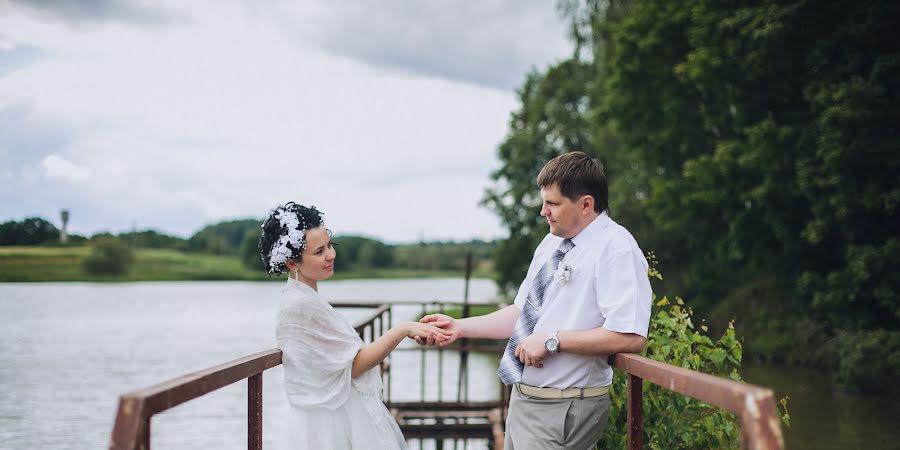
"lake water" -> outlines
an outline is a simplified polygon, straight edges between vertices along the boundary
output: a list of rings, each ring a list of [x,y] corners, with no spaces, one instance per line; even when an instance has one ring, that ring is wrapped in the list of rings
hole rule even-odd
[[[784,430],[786,448],[807,450],[884,449],[900,450],[900,401],[890,396],[869,396],[849,395],[840,391],[828,376],[815,369],[772,366],[751,366],[742,368],[743,378],[748,382],[773,389],[778,399],[788,395],[788,410],[793,420],[790,429]]]
[[[0,449],[81,449],[106,447],[120,394],[274,346],[273,325],[281,283],[253,282],[169,282],[113,284],[72,283],[0,284]],[[794,429],[786,432],[791,449],[898,448],[898,402],[893,399],[836,395],[830,385],[815,374],[775,368],[749,368],[744,378],[790,395]],[[246,448],[246,382],[239,382],[153,418],[152,440],[154,449]],[[442,387],[437,383],[438,351],[421,352],[408,343],[392,356],[391,394],[393,400],[452,399],[457,380],[455,353],[444,352]],[[459,301],[465,288],[461,279],[424,280],[352,280],[321,283],[320,292],[333,301]],[[281,367],[264,373],[264,440],[267,448],[273,448],[285,406]],[[469,400],[489,400],[497,398],[496,357],[488,355],[470,356]],[[473,279],[470,291],[471,301],[490,301],[497,295],[493,282]],[[398,305],[394,311],[394,321],[412,319],[422,310]],[[420,390],[421,363],[426,359],[425,392]],[[351,319],[360,312],[348,311]]]
[[[256,282],[165,282],[112,284],[72,283],[0,284],[0,449],[79,449],[107,447],[120,394],[259,351],[274,347],[274,318],[282,283]],[[246,448],[246,382],[242,381],[153,417],[152,442],[154,449]],[[365,301],[450,301],[463,299],[463,280],[358,280],[321,283],[319,291],[329,299]],[[425,392],[420,391],[420,370],[401,370],[405,367],[419,367],[423,354],[411,341],[403,345],[411,350],[393,354],[391,388],[393,400],[437,399],[455,389],[457,360],[451,352],[444,352],[442,388],[438,389],[436,372],[426,372]],[[264,439],[268,449],[278,435],[279,416],[286,406],[281,367],[264,371]],[[495,381],[496,359],[482,354],[470,357],[470,400],[489,400],[498,397]],[[469,299],[482,302],[495,297],[496,289],[490,280],[472,280]],[[394,321],[415,319],[421,308],[399,306],[394,309]],[[429,368],[438,368],[437,352],[429,351],[423,353]],[[479,373],[495,382],[478,383],[471,377]],[[350,311],[349,316],[359,317],[360,311]]]

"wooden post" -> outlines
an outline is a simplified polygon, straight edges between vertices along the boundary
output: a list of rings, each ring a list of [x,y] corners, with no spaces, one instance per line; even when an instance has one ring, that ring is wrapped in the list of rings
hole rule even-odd
[[[627,390],[627,416],[628,440],[629,450],[640,450],[642,447],[642,421],[643,417],[642,408],[642,378],[628,374]]]
[[[248,377],[248,450],[262,450],[262,445],[262,372]]]
[[[467,338],[462,338],[459,343],[460,347],[460,362],[458,376],[457,402],[468,400],[468,358],[469,354],[468,347],[469,342]],[[470,316],[469,294],[469,287],[472,269],[472,253],[470,250],[466,255],[464,295],[461,318],[465,318]]]

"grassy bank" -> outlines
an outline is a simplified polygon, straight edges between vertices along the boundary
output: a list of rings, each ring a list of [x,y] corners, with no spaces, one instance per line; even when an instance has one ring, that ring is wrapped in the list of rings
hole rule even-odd
[[[137,249],[134,253],[134,263],[128,274],[115,276],[90,274],[85,272],[82,265],[90,250],[88,246],[76,247],[0,247],[0,282],[46,282],[69,281],[96,282],[221,280],[270,280],[267,274],[244,267],[237,257],[182,252],[173,250]],[[346,271],[336,274],[335,279],[386,278],[413,278],[462,277],[461,273],[449,271],[419,271],[404,269],[377,269],[362,271]],[[490,278],[492,274],[479,270],[473,276],[481,278]]]

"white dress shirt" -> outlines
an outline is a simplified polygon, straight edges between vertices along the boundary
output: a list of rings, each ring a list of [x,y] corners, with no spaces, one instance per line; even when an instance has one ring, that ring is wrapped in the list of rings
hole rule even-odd
[[[601,328],[620,333],[633,333],[646,337],[649,325],[652,293],[648,278],[648,263],[633,236],[623,227],[616,223],[604,212],[572,239],[575,247],[566,254],[545,294],[541,314],[533,332],[575,331]],[[528,366],[524,369],[522,382],[533,386],[558,388],[607,386],[611,384],[613,373],[607,362],[608,356],[585,356],[563,352],[543,359],[543,368]],[[521,310],[536,275],[564,239],[549,233],[537,247],[526,277],[520,287],[514,304]],[[561,277],[567,267],[570,277],[566,280]]]

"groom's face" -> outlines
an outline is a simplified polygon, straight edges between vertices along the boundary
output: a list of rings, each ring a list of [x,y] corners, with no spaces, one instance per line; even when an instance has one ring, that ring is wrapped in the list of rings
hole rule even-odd
[[[560,191],[558,185],[554,183],[549,186],[541,188],[541,195],[543,202],[540,214],[547,219],[551,234],[565,238],[573,238],[580,230],[580,209],[577,203],[566,197]]]

